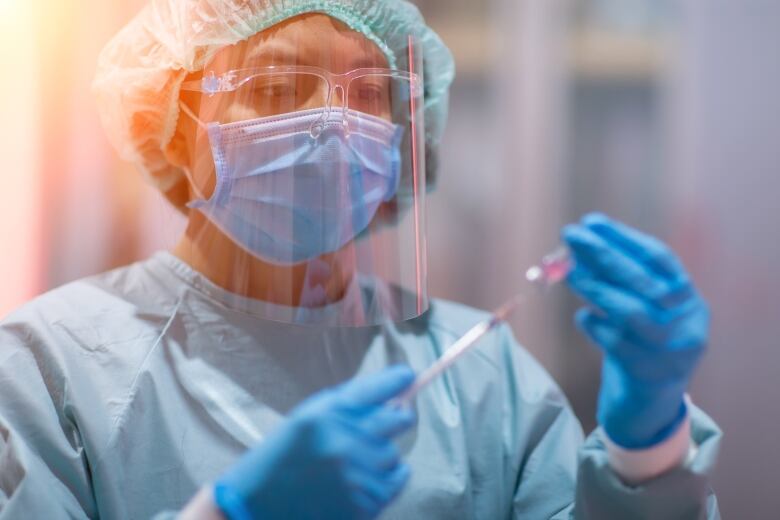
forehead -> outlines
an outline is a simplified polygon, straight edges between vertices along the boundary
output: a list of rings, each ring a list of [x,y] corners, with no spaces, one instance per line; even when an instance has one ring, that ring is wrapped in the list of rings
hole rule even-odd
[[[217,53],[208,68],[219,72],[234,69],[274,65],[298,65],[317,66],[335,73],[342,73],[365,67],[388,67],[386,57],[377,45],[360,33],[351,29],[342,22],[323,14],[313,13],[298,16],[280,23],[253,36],[247,40],[225,48]]]

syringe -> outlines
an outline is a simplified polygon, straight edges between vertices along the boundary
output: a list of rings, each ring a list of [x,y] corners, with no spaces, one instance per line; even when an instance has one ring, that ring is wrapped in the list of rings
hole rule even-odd
[[[397,405],[408,405],[418,392],[450,367],[477,344],[479,339],[505,321],[519,306],[527,297],[526,291],[517,294],[492,313],[491,317],[477,324],[456,341],[431,365],[417,376],[413,384],[402,394],[393,401]],[[539,287],[547,288],[563,280],[571,269],[572,264],[568,250],[564,246],[560,248],[542,258],[540,264],[532,267],[526,272],[526,280]]]

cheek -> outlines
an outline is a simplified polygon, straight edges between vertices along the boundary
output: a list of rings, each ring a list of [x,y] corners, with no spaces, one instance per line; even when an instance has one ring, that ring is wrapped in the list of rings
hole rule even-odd
[[[215,167],[208,137],[204,132],[196,141],[194,159],[193,157],[192,181],[195,185],[195,191],[207,199],[211,197],[215,189],[216,183],[216,178]]]
[[[233,102],[227,107],[225,109],[218,119],[222,123],[227,123],[251,120],[268,114],[259,113],[255,106],[254,108],[247,98],[244,103],[238,102]]]

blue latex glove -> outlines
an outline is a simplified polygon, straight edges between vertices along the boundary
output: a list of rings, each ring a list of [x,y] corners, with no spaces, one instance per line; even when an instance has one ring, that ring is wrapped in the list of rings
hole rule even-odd
[[[568,278],[569,286],[593,307],[578,310],[575,320],[579,327],[604,353],[597,417],[609,437],[617,444],[630,449],[645,448],[663,441],[674,433],[686,416],[684,394],[695,367],[708,342],[709,311],[677,257],[661,242],[599,214],[585,216],[581,223],[565,227],[562,234],[571,251],[575,266]]]
[[[375,375],[356,379],[314,395],[295,408],[286,422],[263,442],[249,452],[214,485],[215,502],[230,520],[259,519],[374,518],[397,496],[407,482],[410,472],[391,439],[413,425],[415,418],[413,410],[384,405],[387,401],[398,395],[412,383],[415,374],[407,367],[395,366]]]

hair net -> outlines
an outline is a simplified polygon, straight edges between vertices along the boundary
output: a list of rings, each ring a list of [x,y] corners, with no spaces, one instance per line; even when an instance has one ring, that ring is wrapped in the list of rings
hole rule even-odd
[[[202,70],[208,60],[221,48],[244,40],[265,29],[297,15],[313,12],[324,13],[343,22],[376,43],[384,52],[391,68],[397,59],[395,53],[406,47],[408,35],[414,35],[423,47],[425,98],[426,152],[428,182],[432,183],[436,169],[438,145],[446,123],[449,87],[454,75],[454,63],[450,52],[440,39],[425,23],[417,8],[403,0],[152,0],[149,4],[107,44],[100,55],[94,86],[101,118],[111,141],[123,159],[134,163],[173,204],[182,208],[188,196],[184,172],[167,161],[165,151],[175,133],[179,114],[179,90],[187,75]]]

